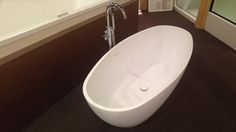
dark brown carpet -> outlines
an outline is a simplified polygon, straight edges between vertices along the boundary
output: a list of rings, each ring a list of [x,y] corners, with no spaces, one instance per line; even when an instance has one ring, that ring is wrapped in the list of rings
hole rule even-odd
[[[166,103],[148,120],[144,123],[136,127],[124,129],[110,126],[102,121],[91,111],[82,95],[81,85],[76,88],[63,99],[51,108],[28,128],[25,132],[235,132],[236,130],[236,53],[220,41],[206,32],[195,28],[193,24],[174,11],[170,12],[154,13],[144,13],[139,19],[139,29],[142,30],[149,27],[157,25],[173,25],[181,27],[189,31],[193,35],[194,43],[194,48],[192,57],[183,77],[173,93]]]

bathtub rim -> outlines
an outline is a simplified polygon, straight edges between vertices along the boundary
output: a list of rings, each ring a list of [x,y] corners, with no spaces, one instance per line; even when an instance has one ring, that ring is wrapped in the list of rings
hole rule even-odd
[[[188,60],[180,70],[174,74],[174,77],[173,77],[164,85],[165,87],[166,88],[170,86],[181,74],[183,74],[190,61],[192,55],[193,49],[193,40],[192,36],[190,32],[182,28],[176,26],[168,25],[160,25],[156,26],[150,27],[146,29],[136,33],[128,37],[120,42],[115,46],[111,49],[104,55],[100,59],[94,66],[87,76],[86,77],[83,84],[82,90],[85,100],[86,98],[87,103],[93,105],[93,106],[105,111],[116,112],[121,112],[128,111],[136,109],[144,104],[148,103],[150,101],[157,96],[162,93],[165,89],[163,89],[158,93],[153,95],[149,100],[143,101],[135,105],[129,107],[121,108],[113,108],[104,106],[95,102],[88,94],[87,89],[87,85],[89,80],[98,66],[104,59],[107,56],[115,49],[120,45],[126,41],[128,39],[134,38],[136,34],[140,34],[146,31],[151,30],[154,28],[163,27],[174,28],[179,29],[185,32],[190,35],[186,35],[186,36],[190,36],[191,42],[191,46],[188,53],[189,55],[187,59]]]

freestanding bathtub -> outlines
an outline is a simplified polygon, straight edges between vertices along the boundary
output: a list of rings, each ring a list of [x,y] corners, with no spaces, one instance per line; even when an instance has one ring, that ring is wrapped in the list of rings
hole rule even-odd
[[[162,25],[150,28],[135,34],[129,37],[121,42],[109,51],[98,61],[86,78],[83,85],[83,93],[86,100],[94,112],[104,121],[114,126],[123,127],[132,127],[138,125],[143,122],[159,109],[159,108],[165,101],[173,91],[182,76],[191,56],[193,47],[193,42],[191,34],[187,31],[178,27]]]

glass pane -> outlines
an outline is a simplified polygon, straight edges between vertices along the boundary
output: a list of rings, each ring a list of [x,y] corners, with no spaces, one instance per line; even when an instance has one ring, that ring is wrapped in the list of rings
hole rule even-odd
[[[213,12],[233,22],[234,23],[236,23],[236,0],[214,0],[214,2],[212,8],[212,12]]]
[[[197,17],[198,12],[200,4],[200,0],[191,0],[190,3],[187,8],[187,12],[189,12],[192,16]]]
[[[177,6],[184,10],[189,14],[195,17],[197,17],[198,11],[200,4],[200,0],[177,0],[176,3]]]

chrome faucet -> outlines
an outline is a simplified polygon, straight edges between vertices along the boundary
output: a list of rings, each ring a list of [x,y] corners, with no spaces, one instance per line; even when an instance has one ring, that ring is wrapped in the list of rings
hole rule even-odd
[[[111,2],[107,7],[106,11],[107,27],[106,25],[105,35],[103,36],[105,40],[108,40],[109,48],[110,50],[114,45],[115,47],[115,21],[114,12],[116,8],[120,10],[122,12],[124,20],[125,19],[127,19],[126,13],[123,7],[121,7],[118,3],[114,2]],[[110,25],[110,19],[112,23]]]

